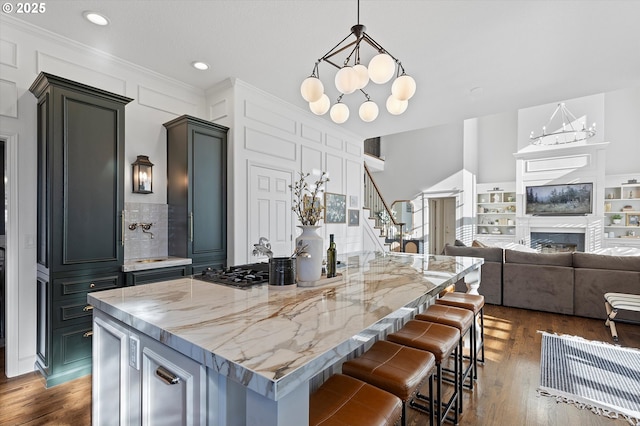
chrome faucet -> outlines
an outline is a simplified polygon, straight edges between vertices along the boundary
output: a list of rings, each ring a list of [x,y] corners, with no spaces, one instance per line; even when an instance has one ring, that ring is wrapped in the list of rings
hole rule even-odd
[[[252,254],[255,256],[261,255],[266,256],[270,259],[273,257],[273,253],[271,249],[271,245],[268,239],[264,237],[260,237],[258,244],[254,244],[254,248]]]

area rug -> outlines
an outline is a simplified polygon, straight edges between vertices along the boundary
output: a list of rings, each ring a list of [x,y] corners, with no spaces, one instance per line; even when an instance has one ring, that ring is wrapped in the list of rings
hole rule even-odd
[[[555,397],[557,401],[571,403],[582,409],[586,408],[597,414],[613,418],[623,417],[633,425],[640,426],[640,350],[611,345],[607,343],[590,341],[575,336],[557,335],[542,332],[542,343],[540,385],[538,392],[542,395]]]

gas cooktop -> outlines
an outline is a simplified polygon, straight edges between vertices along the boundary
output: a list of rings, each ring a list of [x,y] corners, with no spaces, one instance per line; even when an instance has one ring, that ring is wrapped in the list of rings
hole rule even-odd
[[[224,269],[216,270],[208,268],[199,275],[193,275],[194,278],[209,282],[232,286],[238,288],[246,288],[257,285],[268,283],[269,279],[269,263],[255,263],[245,265],[235,266]]]

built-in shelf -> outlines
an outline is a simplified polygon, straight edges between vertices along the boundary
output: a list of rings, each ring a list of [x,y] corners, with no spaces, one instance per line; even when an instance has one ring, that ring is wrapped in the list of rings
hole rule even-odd
[[[612,244],[617,244],[623,241],[627,244],[636,244],[640,245],[640,183],[630,183],[617,186],[606,187],[604,193],[604,233],[606,240]],[[619,223],[614,223],[613,215],[620,215]]]
[[[482,240],[501,238],[499,239],[511,239],[515,238],[516,224],[516,193],[513,188],[513,184],[507,186],[503,184],[485,184],[477,186],[476,207],[476,237]]]

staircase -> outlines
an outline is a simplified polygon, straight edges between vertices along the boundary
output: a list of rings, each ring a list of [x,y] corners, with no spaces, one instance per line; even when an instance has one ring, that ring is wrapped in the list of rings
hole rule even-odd
[[[403,245],[402,239],[404,223],[400,223],[395,220],[394,214],[383,198],[366,164],[364,164],[365,173],[364,180],[363,216],[367,219],[364,223],[365,239],[365,249],[369,249],[383,251],[402,251]]]

